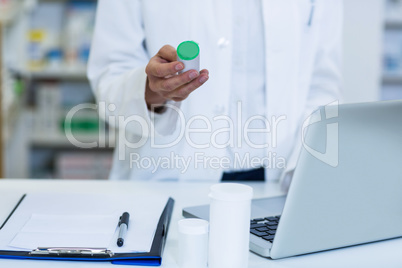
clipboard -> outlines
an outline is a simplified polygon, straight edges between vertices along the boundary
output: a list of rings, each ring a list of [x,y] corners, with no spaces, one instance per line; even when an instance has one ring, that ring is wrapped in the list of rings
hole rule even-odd
[[[169,197],[167,202],[159,219],[151,247],[150,252],[136,253],[129,252],[125,253],[114,253],[106,248],[84,248],[62,247],[42,248],[40,247],[31,251],[20,251],[0,250],[0,258],[19,259],[59,260],[86,261],[105,261],[120,265],[160,266],[162,261],[162,255],[165,245],[169,227],[174,205],[174,200]],[[1,226],[0,227],[0,231],[4,227],[15,212],[26,196],[24,194]]]

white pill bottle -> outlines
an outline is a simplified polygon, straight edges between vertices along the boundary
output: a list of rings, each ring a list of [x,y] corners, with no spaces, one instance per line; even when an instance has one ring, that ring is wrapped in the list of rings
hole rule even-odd
[[[208,235],[209,225],[208,221],[203,220],[199,219],[183,219],[178,222],[179,236],[179,242],[178,246],[179,250],[178,260],[178,264],[180,268],[207,268],[208,242]]]
[[[210,226],[209,249],[209,268],[248,268],[249,246],[251,208],[251,201],[253,194],[253,189],[249,186],[241,184],[231,183],[222,183],[211,186],[210,195]]]
[[[183,73],[190,70],[194,69],[199,72],[200,66],[200,50],[199,46],[196,42],[192,41],[185,41],[181,43],[180,43],[178,47],[177,48],[177,60],[183,63],[185,68],[181,71],[178,73]]]

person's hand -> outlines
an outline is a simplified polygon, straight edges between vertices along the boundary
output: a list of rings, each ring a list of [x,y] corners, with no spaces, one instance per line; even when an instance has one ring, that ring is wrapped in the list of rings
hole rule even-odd
[[[153,107],[162,106],[167,100],[180,101],[186,99],[189,95],[191,93],[205,83],[209,78],[209,72],[205,69],[200,71],[200,74],[195,70],[190,70],[181,74],[176,73],[184,69],[184,64],[178,61],[176,51],[171,45],[164,45],[155,56],[151,58],[146,68],[147,79],[145,97],[146,102],[149,109],[152,105]]]

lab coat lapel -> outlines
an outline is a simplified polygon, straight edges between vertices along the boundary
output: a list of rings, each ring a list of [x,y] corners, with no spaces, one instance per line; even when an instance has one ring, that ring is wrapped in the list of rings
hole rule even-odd
[[[299,14],[297,0],[263,0],[263,15],[264,19],[266,51],[265,50],[266,64],[266,114],[267,118],[271,124],[270,132],[267,136],[268,142],[267,155],[275,155],[275,157],[286,157],[286,152],[292,151],[292,140],[295,134],[288,131],[294,128],[297,124],[297,119],[295,115],[300,105],[300,99],[298,89],[299,63],[300,45]],[[277,177],[279,170],[274,166],[265,169],[265,176],[268,181],[273,177]],[[279,151],[275,144],[284,144]],[[279,118],[286,118],[280,121]],[[275,122],[280,122],[277,126]]]
[[[300,32],[298,23],[299,19],[297,0],[263,0],[263,9],[265,33],[266,50],[265,54],[266,58],[266,93],[267,115],[271,118],[272,110],[287,115],[292,107],[297,107],[297,91],[300,45]]]

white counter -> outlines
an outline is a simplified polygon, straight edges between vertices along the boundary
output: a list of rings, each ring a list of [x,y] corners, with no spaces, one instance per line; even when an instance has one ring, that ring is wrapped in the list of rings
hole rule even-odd
[[[161,267],[176,268],[177,242],[177,221],[182,218],[181,213],[183,207],[207,204],[210,183],[145,182],[107,181],[77,181],[55,180],[25,180],[5,179],[0,181],[0,222],[2,223],[23,193],[38,192],[79,193],[129,193],[144,192],[168,194],[176,200],[165,250]],[[249,267],[307,267],[311,268],[334,267],[366,267],[402,267],[402,239],[394,239],[387,241],[374,243],[296,257],[279,260],[270,260],[256,255],[250,252],[249,257]],[[72,267],[76,268],[91,267],[117,267],[108,262],[93,262],[22,260],[0,259],[0,268],[10,267],[17,268],[22,267],[37,268]],[[283,194],[276,184],[253,183],[248,184],[254,188],[254,197],[259,198]]]

